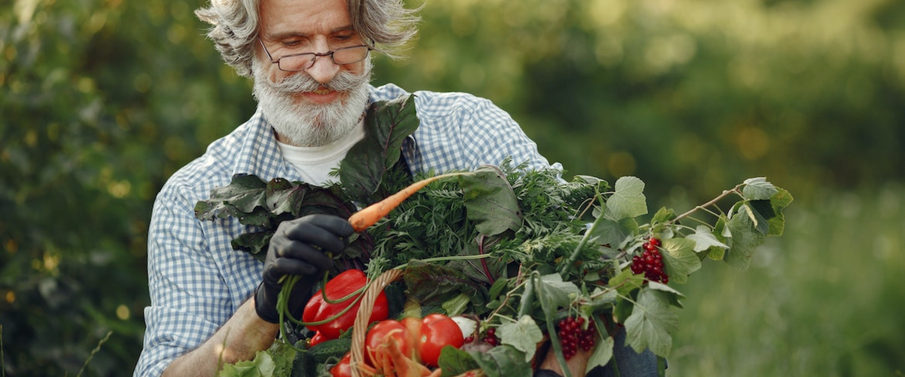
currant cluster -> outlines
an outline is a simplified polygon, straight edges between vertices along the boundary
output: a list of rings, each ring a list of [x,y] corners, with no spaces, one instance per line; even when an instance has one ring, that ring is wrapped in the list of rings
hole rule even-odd
[[[498,337],[496,337],[495,332],[495,328],[491,327],[486,331],[486,335],[483,339],[484,342],[493,346],[496,346],[500,344],[500,341]]]
[[[631,269],[634,274],[644,274],[647,280],[661,282],[665,284],[668,283],[668,276],[665,270],[662,260],[662,256],[657,248],[661,245],[661,241],[655,238],[651,238],[643,244],[644,252],[639,256],[633,256]]]
[[[581,329],[585,322],[584,317],[567,317],[559,322],[559,329],[558,334],[562,348],[563,355],[567,360],[574,356],[578,351],[579,346],[583,351],[589,351],[593,348],[597,336],[594,321],[590,322],[587,329]]]

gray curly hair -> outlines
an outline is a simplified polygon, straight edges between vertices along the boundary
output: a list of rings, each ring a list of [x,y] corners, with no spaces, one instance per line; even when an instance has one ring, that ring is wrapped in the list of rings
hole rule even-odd
[[[252,78],[252,61],[254,54],[255,39],[258,35],[260,18],[259,13],[260,0],[211,0],[208,7],[194,11],[198,18],[212,25],[207,34],[225,61],[236,70],[239,75]],[[350,14],[352,26],[372,48],[392,58],[396,58],[395,51],[415,36],[417,30],[416,26],[420,19],[416,14],[419,9],[405,9],[402,0],[346,0]]]

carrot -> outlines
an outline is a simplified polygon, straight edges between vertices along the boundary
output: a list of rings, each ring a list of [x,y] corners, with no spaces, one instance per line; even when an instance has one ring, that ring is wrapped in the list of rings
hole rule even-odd
[[[348,220],[356,232],[362,232],[390,213],[394,209],[400,205],[406,199],[422,188],[434,181],[443,178],[461,175],[469,173],[448,173],[427,178],[414,183],[394,194],[351,215]]]

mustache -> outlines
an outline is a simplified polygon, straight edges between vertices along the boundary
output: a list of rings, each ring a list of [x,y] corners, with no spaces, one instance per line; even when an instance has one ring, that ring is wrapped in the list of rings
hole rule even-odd
[[[370,69],[366,69],[366,71],[359,75],[344,70],[340,72],[330,81],[323,84],[315,80],[307,74],[302,72],[285,77],[284,79],[277,83],[273,83],[267,80],[267,84],[272,87],[275,91],[287,94],[292,94],[302,92],[311,92],[323,87],[330,90],[341,92],[348,92],[366,83],[370,80]]]

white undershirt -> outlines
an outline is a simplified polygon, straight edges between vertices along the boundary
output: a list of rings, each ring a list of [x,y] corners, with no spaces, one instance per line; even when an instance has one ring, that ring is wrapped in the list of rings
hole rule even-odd
[[[301,175],[306,183],[319,186],[327,186],[329,182],[334,183],[338,181],[338,177],[333,177],[328,174],[337,167],[350,149],[354,145],[365,137],[364,124],[363,120],[343,138],[328,145],[316,147],[300,147],[276,141],[285,159],[294,166]]]

